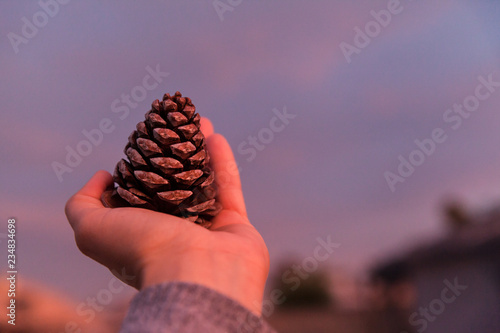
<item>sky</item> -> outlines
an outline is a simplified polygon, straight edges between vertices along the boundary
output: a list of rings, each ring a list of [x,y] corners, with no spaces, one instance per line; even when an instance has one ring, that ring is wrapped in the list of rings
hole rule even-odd
[[[0,241],[5,239],[7,219],[15,216],[18,224],[18,269],[21,275],[66,292],[78,301],[107,286],[111,277],[108,271],[79,252],[64,214],[64,202],[100,168],[112,172],[130,133],[156,98],[178,91],[191,98],[200,114],[211,119],[216,130],[228,139],[239,165],[250,220],[262,234],[270,251],[272,268],[289,255],[300,261],[312,256],[319,239],[329,238],[339,245],[325,263],[331,267],[361,273],[378,261],[447,233],[440,215],[440,205],[448,198],[459,198],[472,207],[482,207],[500,201],[500,63],[500,5],[494,1],[271,1],[112,1],[44,1],[0,1],[0,70],[1,172],[0,202],[3,224],[0,228]],[[104,122],[111,125],[96,144],[85,146],[86,135]],[[67,163],[68,150],[86,149],[85,156]],[[455,112],[453,106],[465,104],[473,111]],[[54,163],[72,170],[58,175]],[[120,98],[129,94],[134,99],[128,104]],[[157,80],[143,81],[153,71]],[[417,166],[399,166],[413,160]]]

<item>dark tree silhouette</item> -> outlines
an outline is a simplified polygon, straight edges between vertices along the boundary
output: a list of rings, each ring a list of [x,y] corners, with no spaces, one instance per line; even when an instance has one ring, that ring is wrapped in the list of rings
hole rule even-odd
[[[282,308],[301,307],[327,307],[333,303],[330,291],[331,282],[327,275],[324,271],[319,270],[309,273],[303,272],[299,274],[295,273],[292,267],[299,267],[299,265],[283,265],[278,274],[276,275],[272,284],[274,288],[282,291],[284,301],[277,305]]]

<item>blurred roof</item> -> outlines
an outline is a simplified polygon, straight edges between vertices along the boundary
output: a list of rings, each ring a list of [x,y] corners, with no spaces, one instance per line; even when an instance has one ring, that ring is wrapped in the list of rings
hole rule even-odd
[[[433,244],[421,247],[413,251],[406,259],[411,266],[417,266],[456,260],[462,260],[470,258],[493,256],[500,251],[500,209],[497,207],[490,211],[474,216],[470,224],[461,228],[460,230],[456,230],[447,237]]]
[[[498,258],[500,254],[500,206],[497,206],[492,209],[473,215],[469,224],[466,225],[457,230],[453,230],[449,235],[433,243],[422,245],[411,251],[407,254],[400,257],[389,260],[372,270],[372,277],[375,279],[380,279],[390,284],[403,280],[409,277],[412,272],[438,265],[442,265],[457,261],[462,261],[483,259],[487,260]]]

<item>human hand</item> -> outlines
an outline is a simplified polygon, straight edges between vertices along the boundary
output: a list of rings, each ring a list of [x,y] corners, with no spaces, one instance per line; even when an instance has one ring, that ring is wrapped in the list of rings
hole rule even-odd
[[[74,231],[77,245],[84,254],[102,264],[112,271],[132,273],[133,279],[121,279],[125,282],[139,289],[164,282],[178,281],[191,282],[206,286],[236,300],[260,316],[263,293],[269,269],[269,254],[263,239],[248,219],[242,192],[240,180],[231,148],[223,136],[214,133],[212,124],[208,119],[202,118],[202,125],[218,190],[217,200],[222,204],[223,210],[212,220],[213,224],[208,230],[189,221],[167,214],[139,208],[105,208],[101,202],[101,194],[113,184],[111,175],[105,171],[98,171],[85,186],[68,200],[65,209],[68,220]]]

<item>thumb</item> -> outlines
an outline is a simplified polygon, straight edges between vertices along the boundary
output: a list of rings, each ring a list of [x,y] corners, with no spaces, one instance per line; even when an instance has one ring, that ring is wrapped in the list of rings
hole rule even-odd
[[[225,138],[219,134],[212,134],[207,140],[207,147],[211,160],[211,165],[215,174],[215,180],[218,190],[218,199],[225,210],[232,210],[245,217],[247,217],[247,213],[243,196],[238,168],[230,146]]]
[[[107,171],[100,170],[94,174],[90,180],[75,194],[68,200],[65,206],[65,212],[71,226],[74,228],[76,224],[85,213],[87,211],[98,208],[102,208],[104,207],[100,199],[101,196],[104,191],[113,184],[112,176]]]

